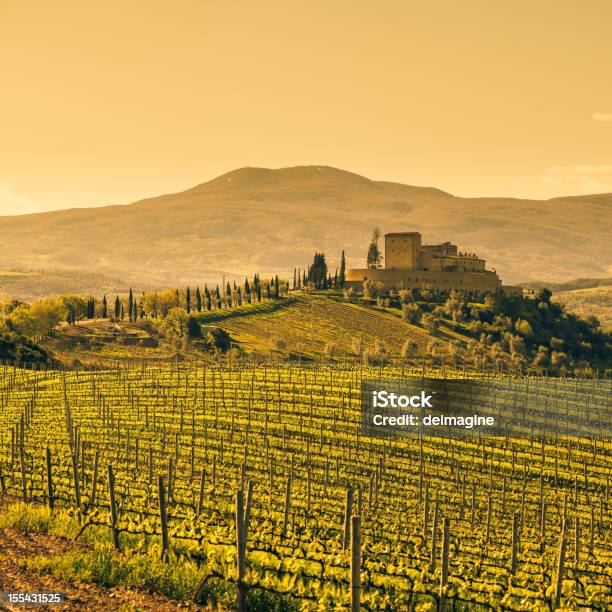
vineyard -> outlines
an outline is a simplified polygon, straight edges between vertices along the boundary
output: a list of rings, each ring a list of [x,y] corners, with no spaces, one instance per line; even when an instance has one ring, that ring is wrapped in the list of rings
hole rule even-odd
[[[489,610],[609,609],[612,604],[612,549],[609,502],[612,441],[606,430],[590,438],[558,434],[486,437],[379,437],[363,432],[360,391],[363,380],[455,375],[452,371],[384,366],[233,363],[226,365],[192,362],[91,371],[36,371],[0,366],[0,492],[11,498],[46,505],[54,512],[69,508],[82,524],[81,531],[102,526],[110,532],[119,556],[129,537],[155,542],[168,563],[177,562],[177,552],[197,564],[200,578],[192,596],[200,602],[249,610],[251,598],[264,593],[278,609],[321,610],[347,609],[386,610],[436,609]],[[529,378],[528,396],[521,398],[534,416],[587,406],[588,414],[610,423],[610,380],[543,379]],[[516,410],[515,379],[500,379],[494,409],[502,415]],[[249,325],[246,318],[228,319],[227,326]]]
[[[333,344],[338,352],[350,354],[353,350],[353,339],[358,338],[364,343],[364,348],[371,347],[377,342],[383,343],[391,355],[398,356],[406,340],[413,341],[417,349],[423,352],[431,338],[423,329],[403,322],[392,315],[369,308],[332,299],[326,296],[315,295],[297,295],[286,300],[284,304],[254,304],[242,309],[230,310],[205,314],[201,318],[203,323],[213,323],[227,330],[231,335],[256,348],[269,347],[270,338],[282,338],[288,350],[311,355],[321,354],[327,344]]]

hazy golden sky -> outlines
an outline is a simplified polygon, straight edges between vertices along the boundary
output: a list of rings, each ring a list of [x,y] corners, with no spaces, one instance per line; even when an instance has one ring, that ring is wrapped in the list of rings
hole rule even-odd
[[[326,164],[361,173],[371,178],[435,186],[459,195],[507,195],[543,197],[612,190],[612,0],[491,1],[331,0],[116,1],[0,0],[0,209],[4,214],[27,210],[124,203],[146,196],[178,191],[235,168],[249,165],[276,167],[305,164]]]

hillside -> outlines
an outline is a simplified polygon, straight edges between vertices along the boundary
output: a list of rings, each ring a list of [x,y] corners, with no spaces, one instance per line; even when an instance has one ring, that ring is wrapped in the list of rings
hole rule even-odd
[[[403,345],[407,340],[412,340],[420,353],[424,353],[432,338],[425,330],[401,321],[396,317],[383,311],[338,301],[322,295],[297,295],[283,302],[281,308],[271,304],[256,304],[244,309],[242,314],[239,310],[221,311],[228,316],[217,317],[215,312],[202,315],[202,322],[224,328],[244,349],[266,351],[274,349],[277,341],[282,341],[283,350],[310,356],[321,356],[327,347],[331,347],[340,354],[352,354],[354,338],[362,342],[364,350],[372,350],[376,343],[383,343],[389,355],[397,357],[400,353]]]
[[[609,240],[612,194],[540,201],[503,198],[459,198],[434,188],[409,186],[391,182],[373,181],[359,175],[320,165],[273,170],[257,168],[239,169],[182,192],[143,200],[130,205],[75,209],[11,217],[0,217],[0,259],[3,269],[49,269],[93,272],[134,284],[163,286],[188,283],[219,282],[225,272],[229,280],[253,273],[286,273],[309,262],[315,250],[324,251],[335,267],[341,250],[345,248],[349,266],[362,266],[371,230],[377,225],[384,231],[419,230],[427,242],[452,240],[463,250],[472,251],[487,259],[489,266],[497,269],[506,284],[545,277],[558,282],[581,276],[605,276],[612,268],[612,244]]]
[[[74,294],[121,294],[129,292],[129,284],[125,281],[98,273],[79,270],[39,270],[17,271],[0,271],[0,301],[15,297],[25,301],[34,301],[43,297]],[[150,286],[134,286],[135,291],[146,290]]]
[[[521,283],[524,288],[535,290],[539,290],[546,288],[553,292],[553,294],[578,290],[594,288],[608,286],[612,285],[612,278],[580,278],[561,283],[547,282],[538,281]]]
[[[570,291],[554,292],[552,299],[562,304],[569,310],[583,317],[592,315],[598,318],[603,328],[612,332],[612,284],[600,286],[584,289],[579,289]]]

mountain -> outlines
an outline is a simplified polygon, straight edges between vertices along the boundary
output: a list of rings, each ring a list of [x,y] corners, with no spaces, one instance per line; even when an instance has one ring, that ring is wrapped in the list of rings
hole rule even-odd
[[[345,249],[349,267],[363,266],[371,231],[378,225],[382,231],[421,231],[425,242],[452,241],[462,250],[479,253],[506,283],[544,278],[559,282],[582,276],[604,276],[612,271],[612,243],[609,239],[612,204],[612,194],[561,198],[544,201],[503,198],[460,198],[434,188],[371,180],[359,175],[325,166],[306,166],[280,169],[241,168],[182,192],[146,199],[132,204],[66,210],[0,218],[0,270],[23,269],[93,272],[144,286],[212,282],[244,278],[244,274],[291,274],[294,267],[307,266],[316,250],[325,252],[333,269],[338,263],[340,252]]]

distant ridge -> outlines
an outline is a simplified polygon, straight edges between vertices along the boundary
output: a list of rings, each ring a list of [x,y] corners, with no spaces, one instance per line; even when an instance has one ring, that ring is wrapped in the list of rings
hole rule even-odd
[[[82,270],[148,286],[221,282],[222,274],[241,279],[247,274],[292,274],[293,268],[308,265],[315,251],[325,251],[333,271],[344,248],[350,266],[362,266],[372,228],[379,226],[382,231],[420,231],[425,242],[453,241],[463,250],[479,253],[507,284],[544,278],[557,283],[574,278],[604,276],[612,273],[611,213],[612,194],[558,198],[544,201],[503,198],[460,198],[433,187],[416,187],[388,181],[374,181],[357,174],[327,166],[312,165],[275,169],[245,167],[237,169],[181,192],[144,199],[132,204],[68,210],[0,218],[0,269]]]

